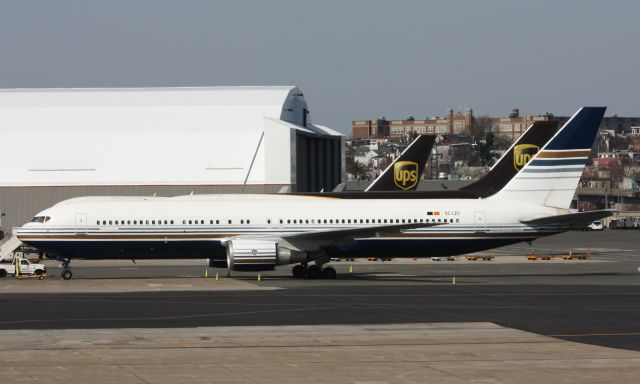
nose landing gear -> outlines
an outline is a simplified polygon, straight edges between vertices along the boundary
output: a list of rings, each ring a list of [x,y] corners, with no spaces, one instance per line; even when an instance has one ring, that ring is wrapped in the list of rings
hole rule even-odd
[[[72,273],[69,266],[71,261],[69,258],[62,258],[58,260],[61,261],[63,270],[62,269],[61,275],[62,279],[66,280],[70,280],[71,279],[73,274]]]

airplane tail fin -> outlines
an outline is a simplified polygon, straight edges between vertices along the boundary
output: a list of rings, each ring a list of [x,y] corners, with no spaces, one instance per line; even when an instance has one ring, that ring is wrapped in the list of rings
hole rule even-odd
[[[475,182],[459,189],[471,192],[478,196],[485,198],[496,193],[504,187],[518,172],[551,138],[557,132],[558,121],[535,121],[531,125],[522,135],[504,154],[489,171],[489,172]]]
[[[492,199],[501,199],[524,200],[531,203],[557,208],[568,209],[587,161],[605,111],[607,107],[583,107],[570,118],[565,124],[537,154],[520,171],[501,191],[489,198]]]
[[[418,135],[418,137],[382,172],[379,177],[366,188],[365,191],[389,191],[412,190],[416,189],[435,140],[435,136],[431,135]]]

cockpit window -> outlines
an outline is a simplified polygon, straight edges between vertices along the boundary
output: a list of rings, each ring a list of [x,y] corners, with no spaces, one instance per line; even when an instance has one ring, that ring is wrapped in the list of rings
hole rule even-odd
[[[44,223],[48,222],[51,218],[48,216],[36,216],[30,221],[33,223],[37,222],[38,223]]]

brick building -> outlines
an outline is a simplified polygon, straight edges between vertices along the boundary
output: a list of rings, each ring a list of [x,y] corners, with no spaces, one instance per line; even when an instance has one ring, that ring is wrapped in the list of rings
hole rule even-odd
[[[420,134],[453,135],[468,135],[474,123],[473,110],[467,109],[464,113],[460,112],[454,113],[453,109],[448,109],[446,117],[442,118],[438,117],[422,119],[388,120],[383,118],[372,120],[357,120],[352,122],[352,138],[356,139],[369,138],[400,138],[409,135],[413,132]]]
[[[468,109],[463,113],[458,111],[455,115],[453,109],[448,109],[446,117],[442,118],[390,120],[384,118],[372,120],[357,120],[352,122],[352,137],[356,139],[377,138],[399,138],[407,136],[413,131],[419,134],[454,135],[461,135],[468,136],[472,128],[477,121],[473,114],[472,109]],[[547,112],[537,115],[520,115],[519,109],[515,108],[505,117],[490,117],[490,131],[498,136],[516,140],[535,121],[557,120],[562,126],[571,116],[556,116]],[[610,130],[622,134],[629,134],[640,133],[640,117],[620,117],[616,115],[608,117],[604,117],[600,126],[600,130]]]

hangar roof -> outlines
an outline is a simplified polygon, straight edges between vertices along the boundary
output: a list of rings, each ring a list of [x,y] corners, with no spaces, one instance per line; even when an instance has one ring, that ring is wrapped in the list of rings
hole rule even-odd
[[[291,184],[289,153],[292,149],[288,134],[291,129],[322,136],[334,136],[329,130],[315,127],[308,119],[307,104],[301,91],[295,86],[277,87],[260,87],[133,88],[67,89],[28,89],[0,90],[0,139],[3,144],[0,186],[65,185],[217,185],[242,184],[255,155],[255,163],[249,174],[248,184]],[[282,155],[279,161],[265,161],[265,153]],[[261,141],[264,132],[276,136]],[[274,166],[280,171],[267,172],[266,167]],[[275,129],[265,130],[267,123]]]

